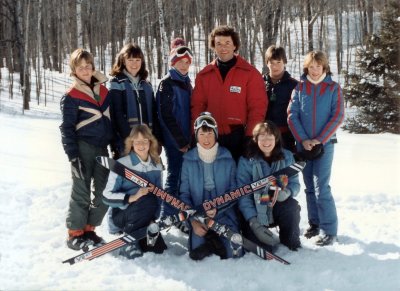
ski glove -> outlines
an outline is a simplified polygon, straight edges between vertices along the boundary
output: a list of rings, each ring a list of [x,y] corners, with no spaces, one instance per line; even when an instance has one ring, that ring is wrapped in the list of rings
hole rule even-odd
[[[282,190],[281,189],[278,193],[277,200],[278,202],[282,202],[286,200],[286,199],[290,197],[291,193],[290,194],[290,190],[286,189]]]
[[[270,246],[274,246],[279,243],[279,238],[275,235],[267,228],[259,223],[256,217],[254,217],[249,220],[249,223],[250,227],[254,234],[257,238],[261,242]]]
[[[83,180],[84,180],[83,170],[82,165],[80,158],[75,158],[71,160],[71,169],[73,177]]]

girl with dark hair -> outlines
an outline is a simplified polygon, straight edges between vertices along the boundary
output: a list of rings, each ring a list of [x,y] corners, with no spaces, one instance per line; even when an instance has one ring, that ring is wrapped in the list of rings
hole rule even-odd
[[[300,187],[298,175],[290,177],[286,187],[275,194],[277,197],[275,205],[269,196],[268,189],[260,190],[251,195],[242,197],[239,201],[239,208],[248,224],[244,228],[244,235],[253,241],[271,250],[280,242],[292,250],[297,250],[300,246],[299,232],[300,212],[300,207],[297,201],[293,198],[299,191]],[[253,137],[249,144],[244,156],[239,159],[237,174],[237,181],[239,185],[244,185],[273,173],[294,163],[293,154],[289,151],[282,148],[281,135],[278,127],[271,121],[257,124],[253,130]],[[267,227],[279,226],[279,239]]]
[[[110,84],[109,95],[111,99],[111,114],[116,134],[116,139],[112,146],[112,150],[115,160],[119,157],[123,150],[123,142],[129,134],[133,126],[140,124],[145,124],[155,131],[157,127],[155,125],[157,118],[154,118],[155,114],[155,105],[153,88],[150,83],[146,80],[148,76],[144,55],[140,47],[136,44],[126,44],[121,50],[117,56],[110,73],[112,77]]]

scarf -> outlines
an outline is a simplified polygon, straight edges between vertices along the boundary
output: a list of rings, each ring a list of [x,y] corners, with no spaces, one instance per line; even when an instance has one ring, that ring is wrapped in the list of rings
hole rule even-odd
[[[312,84],[316,85],[323,81],[326,76],[326,73],[323,73],[320,78],[316,81],[314,81],[307,73],[307,77],[306,75],[308,82],[309,80]]]
[[[202,147],[198,142],[197,145],[197,146],[199,157],[203,162],[208,163],[212,163],[216,159],[218,148],[218,143],[217,143],[210,149],[206,149]]]

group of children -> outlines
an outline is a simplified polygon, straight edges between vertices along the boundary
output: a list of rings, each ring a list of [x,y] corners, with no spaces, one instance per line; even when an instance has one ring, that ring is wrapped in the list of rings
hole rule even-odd
[[[95,161],[95,156],[108,156],[108,145],[114,159],[139,173],[150,182],[176,196],[189,205],[195,207],[222,194],[293,164],[296,157],[309,159],[303,174],[307,201],[309,228],[304,235],[308,238],[319,236],[315,244],[322,246],[335,243],[337,234],[337,219],[336,210],[329,184],[336,130],[342,121],[344,110],[340,87],[332,81],[327,57],[322,51],[310,52],[304,59],[304,73],[299,83],[285,70],[286,58],[284,48],[272,46],[266,51],[265,62],[269,72],[264,76],[237,54],[240,44],[238,34],[230,26],[220,26],[211,31],[209,42],[217,58],[197,74],[194,90],[188,73],[194,55],[181,38],[171,41],[170,70],[160,83],[156,95],[147,79],[148,74],[142,49],[135,44],[126,44],[117,56],[110,73],[112,77],[108,91],[104,84],[107,78],[95,69],[93,57],[87,50],[78,49],[72,53],[70,61],[71,72],[74,82],[61,101],[62,123],[60,127],[64,149],[71,164],[73,185],[67,217],[68,238],[66,246],[77,251],[88,245],[101,245],[105,241],[95,233],[109,209],[109,228],[112,233],[131,233],[154,222],[158,217],[176,213],[173,208],[163,204],[153,195],[148,195],[149,189],[140,187],[114,173],[110,173]],[[300,248],[300,207],[295,197],[301,189],[298,176],[290,177],[286,188],[278,190],[275,204],[267,203],[262,198],[269,194],[266,188],[251,195],[242,197],[235,206],[219,211],[210,209],[206,214],[273,252],[279,242],[292,250]],[[198,220],[191,218],[187,223],[189,238],[188,242],[189,256],[196,261],[215,253],[222,258],[241,257],[244,251],[233,252],[231,243],[218,235]],[[128,258],[134,258],[147,251],[162,253],[167,247],[160,234],[151,246],[143,239],[121,250],[120,254]],[[164,148],[168,169],[164,186],[162,177],[163,165],[159,157]],[[279,232],[271,231],[271,227],[278,227]]]

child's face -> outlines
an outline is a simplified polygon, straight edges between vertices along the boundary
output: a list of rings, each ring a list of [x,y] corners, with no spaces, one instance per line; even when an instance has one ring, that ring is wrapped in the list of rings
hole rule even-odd
[[[149,139],[145,138],[140,132],[133,140],[133,149],[136,154],[144,161],[147,161],[150,147],[150,143]]]
[[[197,135],[197,139],[199,144],[205,149],[211,149],[216,143],[216,138],[213,130],[209,131],[205,131],[201,128],[200,128]]]
[[[318,63],[314,61],[309,65],[308,70],[308,74],[311,78],[312,80],[317,81],[318,81],[320,77],[321,77],[324,72],[323,65]]]
[[[257,142],[258,146],[265,156],[268,157],[270,156],[274,148],[276,143],[274,135],[263,132],[265,133],[260,133],[257,137]]]
[[[285,65],[283,60],[271,60],[267,62],[267,66],[269,69],[269,74],[271,78],[280,78],[282,75],[285,69]]]
[[[82,60],[77,66],[75,69],[75,71],[76,77],[85,82],[89,84],[90,84],[93,73],[94,73],[92,64],[86,62],[86,60]]]
[[[174,65],[175,69],[179,71],[180,74],[185,75],[188,73],[191,62],[186,58],[182,58],[181,60],[177,61]]]
[[[133,77],[136,77],[141,67],[142,63],[142,62],[141,58],[133,57],[129,57],[124,59],[124,63],[127,70]]]

